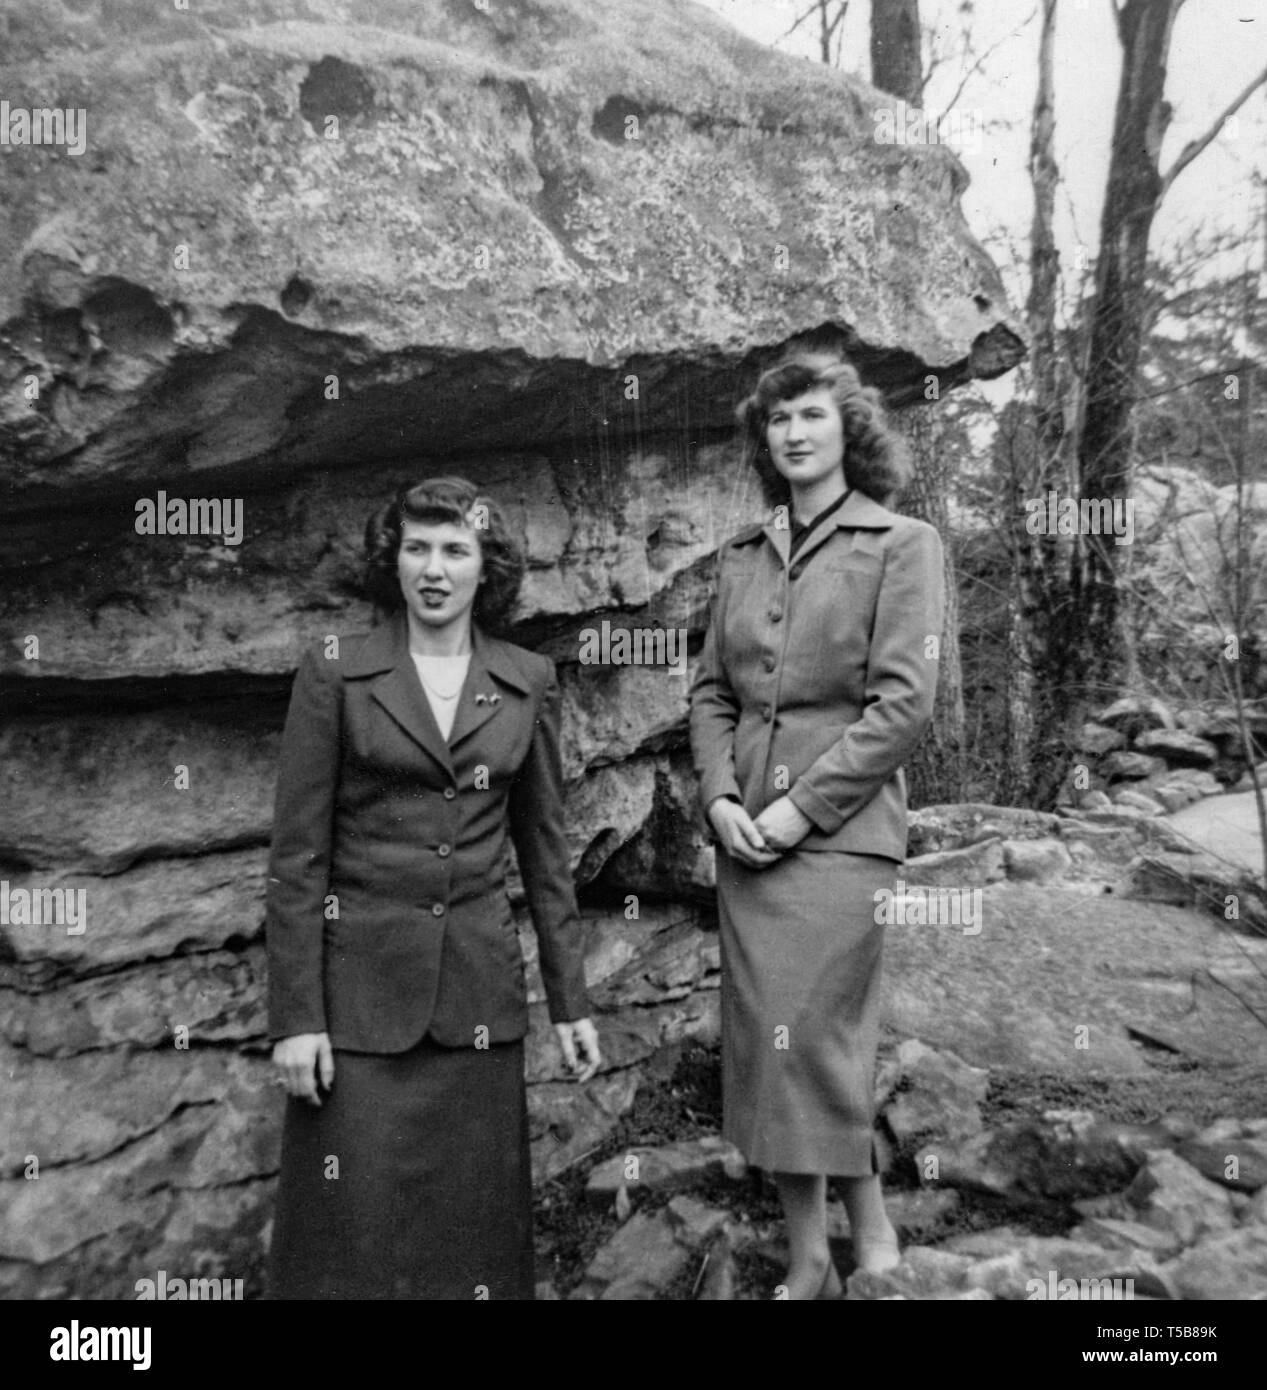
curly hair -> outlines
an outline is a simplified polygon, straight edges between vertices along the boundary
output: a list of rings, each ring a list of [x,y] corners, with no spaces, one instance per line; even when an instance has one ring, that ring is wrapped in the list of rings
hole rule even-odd
[[[522,548],[509,531],[504,517],[496,502],[467,479],[443,475],[404,485],[390,501],[372,513],[366,524],[363,588],[381,614],[390,614],[404,605],[397,569],[404,522],[409,520],[434,524],[449,522],[477,532],[484,569],[471,612],[474,622],[491,633],[505,628],[517,600],[526,566]]]
[[[880,394],[875,388],[863,386],[855,368],[836,356],[801,352],[787,356],[762,373],[752,393],[737,407],[736,416],[745,433],[743,458],[757,473],[767,505],[774,506],[790,502],[790,483],[776,470],[765,436],[772,407],[820,387],[826,387],[840,414],[844,441],[844,474],[846,485],[882,503],[907,484],[912,472],[903,440],[886,425]]]

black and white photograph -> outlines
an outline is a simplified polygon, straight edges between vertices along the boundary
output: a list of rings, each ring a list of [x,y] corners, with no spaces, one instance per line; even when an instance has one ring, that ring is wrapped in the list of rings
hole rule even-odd
[[[893,1305],[835,1323],[920,1352],[972,1301],[983,1370],[1016,1338],[1054,1373],[1093,1363],[1235,1363],[1246,1304],[1267,1294],[1267,5],[1243,0],[0,0],[0,1301],[35,1368],[83,1361],[174,1376],[180,1356],[225,1355],[236,1325],[319,1349],[353,1307],[441,1302],[806,1301]]]

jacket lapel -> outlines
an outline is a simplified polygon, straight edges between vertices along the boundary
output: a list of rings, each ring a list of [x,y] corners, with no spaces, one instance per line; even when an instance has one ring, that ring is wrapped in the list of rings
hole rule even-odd
[[[371,631],[358,651],[349,659],[344,674],[349,678],[372,678],[371,696],[450,776],[454,775],[452,748],[498,715],[506,706],[506,689],[528,695],[531,687],[508,656],[473,623],[472,628],[472,654],[449,739],[445,740],[433,715],[409,650],[408,619],[402,609]]]
[[[797,552],[796,562],[799,566],[838,529],[851,530],[887,529],[893,525],[894,514],[877,502],[855,489],[836,512],[808,536]],[[785,565],[787,560],[787,549],[790,545],[790,537],[785,543],[782,553]]]
[[[506,656],[476,625],[472,624],[472,656],[454,724],[449,739],[449,747],[454,747],[495,717],[507,707],[504,686],[523,694],[530,694],[530,686]]]
[[[346,674],[349,678],[372,677],[371,696],[394,720],[412,738],[452,776],[453,766],[449,747],[441,734],[421,685],[416,668],[409,653],[407,618],[401,609],[371,631],[360,649],[348,664]]]
[[[770,541],[780,561],[781,566],[786,569],[791,541],[789,528],[776,526],[773,520],[769,520],[761,527],[761,531]]]

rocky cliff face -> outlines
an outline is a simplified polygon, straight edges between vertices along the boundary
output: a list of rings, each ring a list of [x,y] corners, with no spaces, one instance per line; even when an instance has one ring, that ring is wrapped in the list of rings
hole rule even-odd
[[[8,6],[0,86],[11,107],[82,112],[83,146],[11,143],[0,159],[0,430],[4,587],[1,865],[8,891],[83,890],[85,926],[0,925],[0,1294],[125,1297],[154,1272],[257,1278],[276,1164],[280,1103],[265,1068],[261,899],[275,757],[289,678],[302,640],[367,624],[354,579],[366,512],[403,478],[458,471],[494,489],[523,533],[531,562],[513,637],[556,658],[565,690],[564,748],[576,872],[594,929],[590,973],[603,1009],[608,1069],[582,1093],[562,1080],[538,1016],[529,1066],[538,1174],[557,1172],[611,1126],[664,1046],[716,1032],[716,945],[709,928],[710,856],[692,825],[684,681],[663,668],[580,665],[580,633],[600,620],[701,631],[715,546],[760,510],[755,486],[737,475],[730,411],[758,368],[794,336],[843,347],[895,404],[1011,365],[1019,351],[996,275],[957,211],[963,171],[944,149],[874,144],[876,94],[842,74],[784,58],[742,39],[706,11],[670,0],[367,0],[355,6],[204,0],[189,8],[93,2],[39,10]],[[139,527],[147,501],[164,517],[171,499],[222,503],[181,530]]]

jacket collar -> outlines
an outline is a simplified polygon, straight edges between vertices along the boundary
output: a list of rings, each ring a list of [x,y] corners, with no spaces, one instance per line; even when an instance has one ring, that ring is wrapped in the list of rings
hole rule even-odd
[[[502,685],[525,696],[532,690],[504,644],[487,636],[474,623],[471,630],[472,654],[452,730],[447,742],[439,730],[410,653],[407,616],[402,608],[371,631],[343,665],[344,679],[373,678],[372,696],[402,728],[453,776],[452,748],[506,708]]]
[[[879,530],[891,528],[897,515],[878,502],[855,489],[837,511],[810,534],[797,553],[798,563],[811,553],[836,529],[858,529]],[[768,538],[786,566],[791,540],[789,525],[775,525],[776,518],[772,516],[766,522],[753,524],[733,538],[731,544],[737,546],[756,541],[763,535]]]

